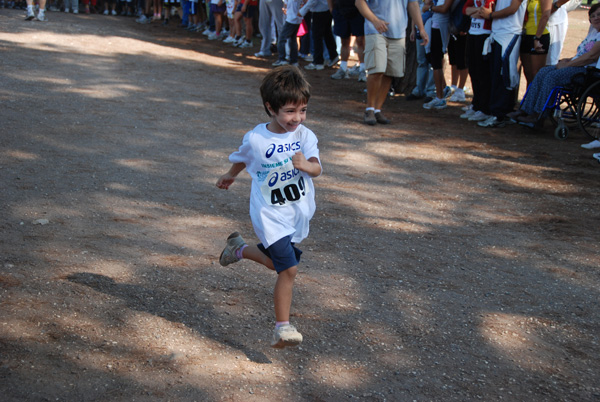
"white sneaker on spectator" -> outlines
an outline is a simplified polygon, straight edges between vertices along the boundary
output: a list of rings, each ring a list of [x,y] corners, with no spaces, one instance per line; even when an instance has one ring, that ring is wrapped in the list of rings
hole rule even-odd
[[[338,64],[338,63],[340,59],[339,55],[332,60],[327,61],[326,63],[328,67],[332,67]]]
[[[594,140],[591,142],[586,144],[582,144],[581,147],[585,149],[591,149],[600,148],[600,141],[598,140]]]
[[[447,107],[447,104],[445,99],[439,99],[436,97],[431,101],[423,104],[423,108],[428,109],[443,109]]]
[[[349,76],[348,71],[341,68],[339,68],[335,73],[331,75],[331,78],[335,80],[339,80],[349,78]]]
[[[359,71],[358,80],[360,82],[366,82],[367,80],[367,75],[366,70],[361,70]]]
[[[48,20],[45,14],[46,13],[41,12],[40,11],[35,19],[35,21],[47,22]]]
[[[233,43],[235,40],[235,38],[231,36],[227,36],[223,41],[223,43]]]
[[[472,104],[467,105],[460,108],[462,109],[460,110],[467,111],[473,108]]]
[[[231,44],[235,47],[237,47],[244,43],[245,39],[245,36],[243,36],[238,39],[237,39]]]
[[[314,61],[313,56],[310,54],[299,54],[298,56],[307,62],[309,62],[309,63]]]
[[[462,88],[457,88],[451,96],[450,95],[449,101],[454,102],[462,102],[466,101],[465,94]]]
[[[452,95],[453,91],[451,87],[450,86],[446,86],[443,91],[443,98],[446,99]]]
[[[266,53],[262,51],[260,51],[254,54],[255,57],[269,57],[273,54],[271,53]]]
[[[468,116],[468,121],[475,121],[477,122],[485,120],[491,117],[487,115],[480,111],[475,111],[469,118]]]
[[[307,70],[322,70],[324,69],[324,65],[322,64],[315,64],[311,63],[303,67]]]
[[[276,62],[272,63],[272,66],[276,67],[279,66],[288,65],[289,63],[288,61],[284,60],[277,60]]]
[[[249,48],[253,47],[253,42],[251,41],[245,41],[238,46],[241,48]]]
[[[103,13],[103,15],[109,15],[109,10],[105,10]]]
[[[208,36],[208,40],[215,40],[219,39],[220,35],[215,32],[211,32]]]
[[[65,7],[64,11],[65,13],[69,13],[70,9],[67,7]]]
[[[206,28],[202,33],[202,35],[207,36],[208,36],[213,32],[209,29],[211,28]]]
[[[460,118],[465,119],[467,119],[471,117],[476,113],[473,109],[469,109],[464,113],[460,115]]]
[[[355,65],[347,70],[348,72],[349,77],[354,78],[358,78],[358,77],[360,73],[360,66],[359,64],[355,64]]]
[[[504,120],[500,120],[495,116],[490,116],[488,119],[484,120],[478,122],[477,125],[481,127],[505,127],[506,123]]]

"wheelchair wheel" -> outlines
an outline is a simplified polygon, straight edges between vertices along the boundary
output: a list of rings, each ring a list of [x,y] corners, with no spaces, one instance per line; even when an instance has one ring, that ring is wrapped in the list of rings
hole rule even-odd
[[[579,128],[589,136],[594,139],[600,139],[600,81],[597,81],[590,86],[584,91],[577,104],[577,120]]]
[[[556,128],[554,132],[554,135],[556,139],[560,140],[564,140],[568,137],[569,133],[569,127],[563,124],[559,124]]]

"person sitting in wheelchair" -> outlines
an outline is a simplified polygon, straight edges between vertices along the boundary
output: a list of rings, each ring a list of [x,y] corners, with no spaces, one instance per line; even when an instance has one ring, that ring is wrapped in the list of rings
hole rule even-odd
[[[520,107],[517,111],[508,114],[508,117],[519,122],[531,124],[537,123],[541,116],[547,99],[551,94],[554,87],[568,85],[574,75],[587,71],[585,66],[595,66],[598,62],[600,55],[600,2],[592,6],[588,12],[591,28],[587,36],[578,46],[576,55],[569,59],[561,59],[556,66],[546,66],[539,70],[529,87],[525,97]]]

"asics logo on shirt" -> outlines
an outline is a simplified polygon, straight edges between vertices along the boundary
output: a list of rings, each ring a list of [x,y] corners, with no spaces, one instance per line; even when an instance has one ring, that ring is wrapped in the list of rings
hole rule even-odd
[[[274,143],[269,146],[265,154],[266,157],[269,158],[276,152],[278,153],[289,152],[295,152],[301,150],[300,141],[296,141],[296,142],[285,144],[276,145]]]

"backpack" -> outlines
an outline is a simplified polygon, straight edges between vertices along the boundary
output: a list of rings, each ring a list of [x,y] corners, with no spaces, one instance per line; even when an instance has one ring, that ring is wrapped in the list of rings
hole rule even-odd
[[[450,34],[455,36],[462,32],[468,32],[471,22],[471,18],[463,13],[463,8],[465,4],[466,0],[455,0],[451,6],[449,22],[449,26]]]

